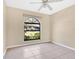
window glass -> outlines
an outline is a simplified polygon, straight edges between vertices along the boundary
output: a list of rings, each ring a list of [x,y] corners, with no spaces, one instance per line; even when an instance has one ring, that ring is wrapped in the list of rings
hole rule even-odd
[[[25,17],[24,22],[24,41],[32,40],[36,40],[40,39],[40,22],[38,21],[39,19],[35,17]]]

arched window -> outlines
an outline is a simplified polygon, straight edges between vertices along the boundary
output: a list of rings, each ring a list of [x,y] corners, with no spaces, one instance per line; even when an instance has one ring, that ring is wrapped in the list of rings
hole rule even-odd
[[[24,18],[24,41],[32,40],[36,40],[40,39],[40,23],[38,18],[36,17],[30,16],[28,16]]]

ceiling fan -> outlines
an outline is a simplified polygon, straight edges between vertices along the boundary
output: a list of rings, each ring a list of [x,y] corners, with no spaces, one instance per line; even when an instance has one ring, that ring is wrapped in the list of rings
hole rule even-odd
[[[54,2],[60,2],[64,0],[42,0],[39,2],[31,2],[31,4],[34,3],[32,4],[36,3],[39,4],[37,3],[42,3],[42,4],[38,10],[41,10],[43,8],[48,7],[50,11],[51,9],[52,11],[52,7],[48,4]]]

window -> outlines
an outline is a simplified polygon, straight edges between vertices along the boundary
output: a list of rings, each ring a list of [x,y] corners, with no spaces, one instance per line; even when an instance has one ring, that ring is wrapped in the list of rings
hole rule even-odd
[[[24,41],[32,40],[36,40],[40,39],[40,22],[39,22],[37,17],[29,16],[27,17],[25,17],[24,20]]]

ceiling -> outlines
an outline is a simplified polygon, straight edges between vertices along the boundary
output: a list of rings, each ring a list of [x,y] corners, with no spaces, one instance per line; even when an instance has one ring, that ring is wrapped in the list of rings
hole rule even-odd
[[[70,6],[74,4],[74,0],[64,0],[60,2],[54,2],[50,3],[49,2],[50,6],[54,9],[50,10],[47,8],[42,8],[39,12],[38,8],[39,9],[41,5],[41,2],[40,4],[36,3],[37,4],[32,4],[29,2],[38,2],[42,0],[5,0],[6,3],[8,7],[12,7],[21,9],[26,10],[32,11],[44,14],[50,15],[54,14],[54,13],[59,11]]]

